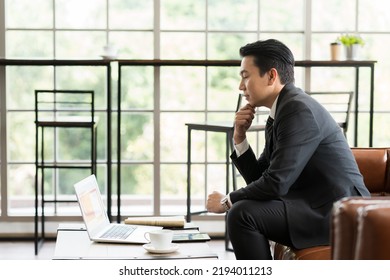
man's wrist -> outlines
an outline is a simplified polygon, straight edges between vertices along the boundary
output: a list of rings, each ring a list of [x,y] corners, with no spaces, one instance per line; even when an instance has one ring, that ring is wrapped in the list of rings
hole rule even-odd
[[[233,140],[236,145],[242,143],[246,138],[246,134],[245,134],[241,136],[238,136],[234,135]]]
[[[229,211],[232,205],[231,204],[230,198],[229,195],[226,195],[226,196],[222,198],[220,202],[223,207],[226,210],[224,211]]]
[[[239,157],[249,149],[249,144],[246,138],[241,143],[237,144],[234,145],[234,148],[236,152],[237,157]]]

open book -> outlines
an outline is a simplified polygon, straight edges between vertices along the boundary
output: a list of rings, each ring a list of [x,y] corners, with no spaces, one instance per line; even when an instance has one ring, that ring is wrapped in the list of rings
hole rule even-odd
[[[153,216],[151,217],[129,217],[124,220],[125,225],[126,224],[145,225],[147,225],[156,226],[182,228],[185,224],[185,220],[184,216]]]

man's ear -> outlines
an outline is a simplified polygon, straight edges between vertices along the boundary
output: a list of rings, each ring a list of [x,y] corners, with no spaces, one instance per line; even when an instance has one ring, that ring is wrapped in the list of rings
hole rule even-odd
[[[274,83],[278,75],[278,73],[276,69],[275,68],[271,68],[268,72],[269,79],[269,83],[270,85]]]

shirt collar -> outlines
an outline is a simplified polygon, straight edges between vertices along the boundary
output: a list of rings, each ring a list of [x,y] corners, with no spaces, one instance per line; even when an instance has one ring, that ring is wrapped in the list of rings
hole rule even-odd
[[[275,119],[276,107],[279,96],[280,95],[278,95],[273,104],[270,111],[270,114],[269,114],[272,119]]]

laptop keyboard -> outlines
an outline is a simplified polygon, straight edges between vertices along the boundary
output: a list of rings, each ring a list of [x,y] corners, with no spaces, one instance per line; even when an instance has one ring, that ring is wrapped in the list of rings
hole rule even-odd
[[[118,226],[114,226],[109,230],[106,232],[101,236],[102,238],[121,239],[126,239],[136,228],[137,227],[119,225]]]

